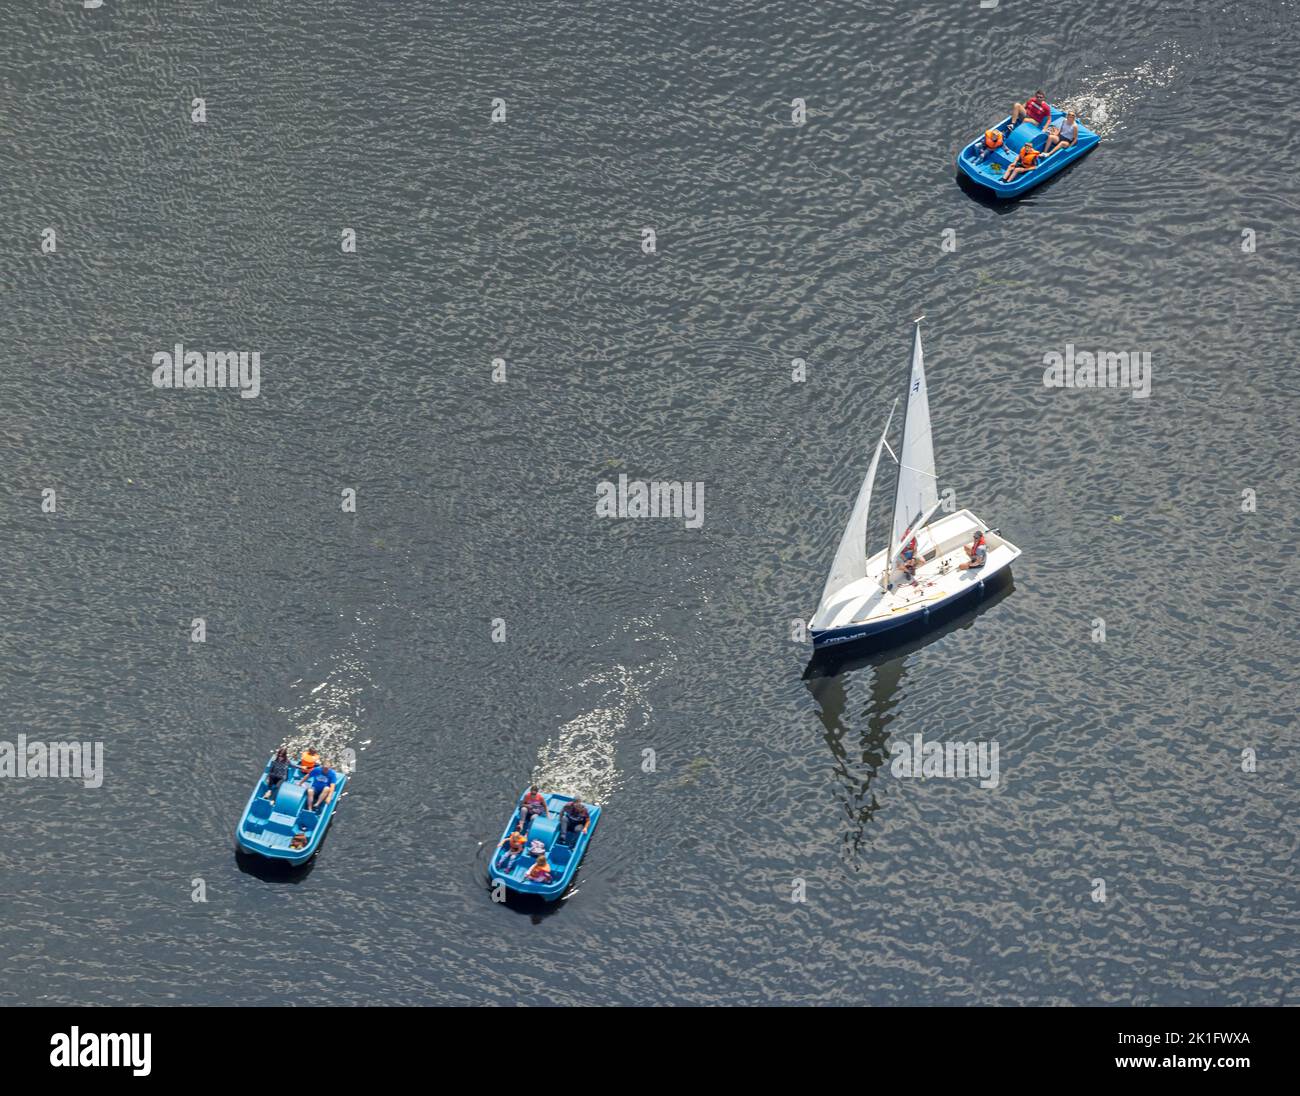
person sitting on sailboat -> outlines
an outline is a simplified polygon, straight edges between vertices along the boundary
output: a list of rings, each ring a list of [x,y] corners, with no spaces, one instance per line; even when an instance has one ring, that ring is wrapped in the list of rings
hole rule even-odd
[[[912,536],[902,553],[900,559],[901,568],[911,581],[915,583],[915,573],[918,566],[926,561],[918,550],[916,537]]]
[[[969,560],[959,565],[960,570],[979,569],[985,565],[987,557],[987,548],[985,534],[981,529],[977,534],[973,544],[964,547]]]

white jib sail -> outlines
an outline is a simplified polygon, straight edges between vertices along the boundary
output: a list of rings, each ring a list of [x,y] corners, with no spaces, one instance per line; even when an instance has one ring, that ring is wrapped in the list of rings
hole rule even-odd
[[[877,445],[840,542],[814,619],[815,624],[820,623],[823,614],[837,593],[850,584],[865,577],[867,554],[866,532],[869,507],[874,479],[893,413],[891,408],[889,419]]]
[[[892,528],[891,552],[899,546],[905,532],[916,533],[922,523],[938,504],[938,497],[930,419],[919,325],[917,321],[902,442],[897,456],[899,467]]]

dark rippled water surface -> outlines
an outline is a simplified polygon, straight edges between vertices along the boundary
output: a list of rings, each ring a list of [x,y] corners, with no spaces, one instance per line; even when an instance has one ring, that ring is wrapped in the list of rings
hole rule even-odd
[[[1295,1003],[1297,952],[1296,574],[1298,226],[1295,4],[1033,4],[776,4],[271,5],[109,3],[92,12],[72,3],[7,4],[0,44],[0,349],[3,735],[104,742],[106,782],[0,779],[0,1003],[292,1003],[305,988],[278,958],[311,948],[315,999],[346,1003]],[[789,629],[812,611],[885,413],[904,387],[912,317],[923,311],[940,482],[1023,549],[1011,592],[922,646],[806,678],[809,649]],[[237,861],[231,835],[259,765],[276,744],[314,740],[359,758],[333,829],[310,870],[282,879]],[[539,766],[546,783],[583,789],[607,808],[572,897],[545,914],[491,901],[485,867],[512,797]],[[957,185],[953,158],[963,142],[1039,83],[1104,135],[1093,154],[1012,207],[995,208]],[[175,345],[260,352],[260,396],[153,388],[151,357]],[[596,519],[596,482],[619,476],[705,482],[705,524]],[[999,743],[1001,784],[894,777],[888,743],[912,735]],[[1152,394],[1045,389],[1042,356],[1066,346],[1151,353]]]

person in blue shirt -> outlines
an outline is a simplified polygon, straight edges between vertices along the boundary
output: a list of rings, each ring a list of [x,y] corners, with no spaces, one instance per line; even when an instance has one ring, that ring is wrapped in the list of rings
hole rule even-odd
[[[322,758],[319,764],[303,777],[300,783],[308,784],[307,797],[307,809],[312,812],[322,808],[332,799],[338,779],[337,773],[331,768],[328,760]]]

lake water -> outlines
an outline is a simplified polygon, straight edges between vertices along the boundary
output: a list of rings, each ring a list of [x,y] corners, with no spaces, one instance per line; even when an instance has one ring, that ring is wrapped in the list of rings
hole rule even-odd
[[[3,739],[102,741],[105,781],[0,779],[0,1003],[812,1003],[1296,1003],[1297,577],[1282,561],[1296,543],[1299,288],[1295,4],[999,4],[604,3],[280,5],[252,14],[209,3],[13,6],[0,47],[5,159],[0,178],[0,422]],[[818,675],[790,624],[811,614],[877,435],[906,382],[912,318],[923,313],[939,482],[1023,549],[1010,591],[926,644]],[[260,763],[282,741],[355,752],[355,772],[323,850],[309,870],[281,878],[237,861],[231,835]],[[547,912],[492,902],[485,867],[514,797],[533,773],[605,805],[575,892]],[[1098,150],[1017,204],[995,208],[956,184],[957,149],[1039,85],[1104,136]],[[152,386],[153,356],[175,347],[260,354],[259,396]],[[703,521],[598,519],[597,484],[620,477],[705,483]],[[1066,348],[1151,354],[1151,394],[1043,387],[1044,354]],[[924,738],[999,744],[999,784],[894,776],[889,745]]]

